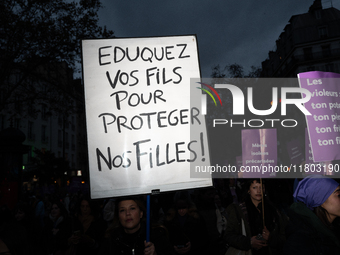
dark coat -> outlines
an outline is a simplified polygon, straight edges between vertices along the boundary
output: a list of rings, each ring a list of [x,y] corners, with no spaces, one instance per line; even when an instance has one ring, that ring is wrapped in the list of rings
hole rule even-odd
[[[62,220],[60,220],[56,222],[54,222],[49,218],[46,219],[42,233],[42,238],[41,242],[42,254],[50,254],[58,252],[65,251],[68,249],[68,239],[71,235],[72,233],[71,222],[70,218],[66,217],[64,218],[63,216]],[[53,233],[53,229],[56,229],[55,234]]]
[[[295,203],[290,207],[289,216],[289,222],[286,230],[287,236],[287,241],[285,245],[283,254],[296,255],[314,255],[324,254],[335,255],[340,254],[340,243],[338,238],[333,231],[323,224],[319,218],[308,208],[302,203]]]
[[[81,240],[79,244],[75,245],[77,255],[92,255],[96,253],[98,249],[100,243],[104,237],[105,231],[107,227],[106,223],[103,219],[99,217],[95,218],[94,219],[91,223],[88,229],[85,232],[82,224],[76,216],[73,221],[73,231],[80,231],[82,235],[85,235],[89,237],[95,241],[95,243],[89,243],[82,239]]]
[[[208,237],[206,232],[207,232],[206,228],[203,222],[199,219],[197,219],[187,214],[187,215],[181,218],[177,213],[176,216],[171,220],[166,222],[165,225],[168,230],[171,246],[185,245],[187,242],[191,242],[191,250],[188,254],[206,254],[204,253],[206,250],[208,245],[207,241]],[[184,222],[179,222],[182,220]]]
[[[100,247],[98,255],[119,255],[117,254],[126,255],[131,255],[133,249],[135,255],[143,255],[145,247],[144,242],[146,239],[146,228],[145,224],[142,224],[140,229],[136,233],[132,234],[126,234],[123,228],[119,227],[112,230],[108,238],[104,240]],[[156,228],[152,228],[150,234],[150,241],[154,244],[157,254],[158,255],[162,255],[171,254],[170,250],[171,250],[168,240],[166,229],[162,227],[158,227]]]
[[[254,230],[259,226],[263,226],[262,219],[260,216],[259,219],[251,206],[255,207],[250,200],[247,207],[246,203],[242,203],[238,205],[232,204],[227,208],[228,219],[225,234],[225,238],[228,245],[238,249],[245,250],[251,249],[251,237],[260,233]],[[272,206],[268,203],[265,203],[265,210],[266,226],[271,233],[268,242],[268,247],[261,248],[259,251],[253,250],[253,254],[277,254],[280,249],[282,248],[285,241],[285,225],[283,216]],[[242,235],[242,219],[244,221],[246,236]],[[261,202],[258,207],[261,208]],[[261,215],[262,211],[258,214]]]

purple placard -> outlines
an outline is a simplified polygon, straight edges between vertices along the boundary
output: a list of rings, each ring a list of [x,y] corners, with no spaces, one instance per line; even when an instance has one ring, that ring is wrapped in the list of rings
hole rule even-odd
[[[242,130],[242,159],[243,163],[241,171],[243,172],[243,178],[263,178],[274,177],[276,176],[275,167],[277,164],[277,138],[276,129],[248,129],[246,130]]]
[[[336,160],[340,159],[340,92],[340,74],[316,71],[314,72],[309,72],[298,74],[299,82],[301,88],[305,88],[311,92],[312,96],[308,102],[304,104],[305,108],[313,115],[306,116],[309,135],[313,154],[314,162],[320,162]]]
[[[304,160],[304,156],[298,139],[296,139],[286,143],[288,154],[289,155],[291,164],[296,165],[297,165],[301,164]]]
[[[312,163],[314,162],[313,157],[311,146],[309,139],[308,131],[306,127],[305,132],[305,163],[308,164]]]

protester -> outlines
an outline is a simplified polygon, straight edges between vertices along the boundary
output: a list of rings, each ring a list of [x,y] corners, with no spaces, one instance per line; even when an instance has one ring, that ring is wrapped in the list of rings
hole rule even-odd
[[[99,254],[101,255],[122,254],[137,255],[141,254],[150,255],[155,255],[170,254],[170,249],[168,241],[166,237],[166,232],[164,228],[151,228],[150,241],[146,243],[146,225],[144,221],[145,215],[146,215],[143,203],[137,197],[127,197],[123,198],[117,199],[115,209],[113,224],[108,228],[106,238],[101,246]]]
[[[39,254],[40,250],[39,239],[41,234],[38,230],[37,224],[34,218],[33,211],[31,207],[27,201],[19,201],[16,206],[14,210],[14,217],[16,221],[19,225],[23,227],[27,237],[28,243],[28,253],[35,254]]]
[[[218,232],[219,232],[221,237],[223,237],[225,232],[227,219],[228,217],[226,212],[226,208],[223,207],[222,204],[220,197],[217,193],[214,198],[214,200],[216,208],[217,222],[217,226]]]
[[[225,237],[228,245],[237,249],[246,251],[251,249],[253,255],[264,254],[277,254],[282,247],[285,241],[284,224],[283,218],[277,209],[272,205],[268,199],[264,199],[264,214],[265,218],[263,223],[262,194],[262,187],[259,179],[254,179],[252,180],[248,180],[245,184],[246,194],[244,200],[244,202],[238,205],[232,204],[228,206],[227,211],[228,216]],[[244,225],[245,235],[242,234],[242,225]]]
[[[1,205],[0,208],[0,254],[7,255],[29,255],[30,253],[29,241],[27,237],[27,233],[24,227],[22,226],[16,221],[11,213],[11,211],[6,205]]]
[[[206,241],[207,237],[207,231],[204,224],[200,219],[195,205],[191,201],[187,192],[177,192],[182,194],[176,199],[174,207],[168,211],[165,223],[165,225],[169,233],[170,242],[172,247],[175,254],[207,254],[207,245]]]
[[[19,202],[16,206],[14,210],[14,217],[16,221],[25,227],[27,227],[28,228],[32,221],[33,220],[30,214],[31,214],[30,207],[27,203],[21,202]]]
[[[224,249],[225,245],[223,238],[221,238],[220,233],[218,229],[218,219],[216,211],[215,200],[214,200],[216,193],[216,189],[212,187],[207,188],[199,189],[197,199],[195,203],[197,206],[198,212],[206,227],[207,231],[208,248],[211,254],[220,254],[220,251]]]
[[[42,196],[38,193],[37,192],[36,196],[33,196],[34,200],[33,205],[35,212],[35,218],[38,225],[36,226],[39,228],[39,232],[44,226],[45,208],[44,202],[42,200]]]
[[[74,218],[73,223],[73,233],[69,240],[69,244],[71,244],[70,252],[79,255],[90,255],[95,254],[98,250],[99,244],[103,239],[106,227],[106,222],[100,217],[100,213],[99,208],[96,202],[92,200],[88,197],[84,197],[78,201],[80,201],[77,207],[77,212]]]
[[[61,201],[52,202],[51,210],[48,217],[45,221],[44,227],[42,233],[42,243],[41,241],[42,253],[44,255],[54,254],[56,255],[60,254],[64,254],[68,248],[68,238],[72,232],[71,226],[71,222],[66,209]]]
[[[333,224],[336,218],[340,217],[340,192],[339,183],[332,179],[317,175],[315,176],[310,176],[301,180],[298,184],[293,196],[298,202],[291,204],[289,215],[290,220],[286,231],[288,237],[284,249],[284,254],[291,255],[297,254],[301,255],[326,254],[331,254],[333,255],[340,254],[340,246],[339,233]]]

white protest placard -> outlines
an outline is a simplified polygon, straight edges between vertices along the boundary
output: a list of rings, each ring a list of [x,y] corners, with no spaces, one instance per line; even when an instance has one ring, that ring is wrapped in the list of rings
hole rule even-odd
[[[195,36],[177,36],[173,37],[126,38],[83,40],[82,45],[88,143],[90,175],[91,198],[98,198],[150,193],[154,190],[167,191],[208,186],[212,185],[211,178],[190,178],[190,164],[210,165],[210,161],[204,116],[200,114],[200,105],[201,91],[197,89],[190,89],[190,78],[200,78],[200,73],[198,61],[197,41]]]

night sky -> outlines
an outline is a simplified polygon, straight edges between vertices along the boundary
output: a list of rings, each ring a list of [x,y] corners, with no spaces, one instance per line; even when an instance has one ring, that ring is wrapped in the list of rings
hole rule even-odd
[[[308,12],[309,7],[313,4],[313,0],[242,0],[238,1],[224,0],[146,0],[142,1],[136,0],[123,1],[119,0],[102,0],[104,7],[99,13],[100,24],[114,31],[116,37],[170,36],[176,35],[197,34],[202,77],[210,77],[212,67],[218,64],[223,67],[228,64],[238,63],[244,67],[246,73],[252,65],[261,67],[261,62],[268,58],[268,52],[275,49],[275,42],[287,24],[291,16]],[[323,9],[331,7],[331,0],[322,0]],[[340,0],[332,0],[333,7],[340,9]]]

